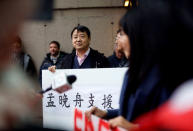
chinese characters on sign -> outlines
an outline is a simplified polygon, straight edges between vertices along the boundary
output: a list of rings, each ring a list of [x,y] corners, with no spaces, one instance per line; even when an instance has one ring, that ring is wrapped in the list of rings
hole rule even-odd
[[[103,104],[102,102],[102,104],[105,110],[106,109],[114,109],[111,107],[112,99],[111,101],[112,95],[109,94],[106,98],[106,95],[104,95],[104,100],[103,98],[104,102]]]
[[[86,103],[87,102],[89,104],[88,108],[92,107],[93,105],[94,107],[95,97],[91,92],[90,95],[89,97],[88,95],[89,100],[87,101],[85,101],[82,97],[80,93],[77,92],[73,100],[73,103],[70,103],[68,97],[65,93],[63,95],[59,95],[58,99],[59,103],[62,107],[68,108],[72,106],[77,107],[81,107],[82,103]],[[106,95],[105,93],[103,98],[101,98],[102,103],[100,104],[102,105],[104,109],[113,109],[112,104],[111,106],[112,102],[112,95],[110,94]],[[56,107],[55,103],[54,102],[55,100],[53,99],[56,99],[54,95],[52,94],[54,93],[49,93],[47,97],[46,96],[47,100],[47,104],[46,107]]]
[[[109,130],[101,120],[96,120],[93,115],[93,118],[90,122],[86,120],[84,116],[84,112],[95,106],[100,109],[104,110],[111,109],[119,109],[119,99],[124,78],[125,73],[127,72],[128,68],[94,68],[90,69],[75,69],[77,70],[71,69],[57,69],[55,73],[53,73],[48,70],[42,70],[42,89],[45,90],[53,84],[54,85],[63,82],[63,80],[56,81],[57,76],[71,75],[75,75],[77,79],[72,85],[72,89],[67,91],[60,94],[53,90],[46,92],[43,96],[42,107],[43,105],[43,128],[53,128],[61,130],[74,130],[74,120],[76,117],[77,121],[75,125],[79,128],[84,131],[86,129],[90,130],[91,124],[95,128],[96,126],[96,131],[105,129]],[[83,114],[80,113],[80,116],[74,117],[74,108],[81,110]],[[54,84],[54,80],[56,83]]]
[[[63,96],[59,96],[59,104],[63,106],[61,107],[65,106],[67,108],[71,107],[70,106],[70,104],[67,105],[67,101],[68,101],[67,95],[64,94]]]
[[[74,100],[72,100],[76,103],[75,106],[76,108],[78,104],[80,108],[81,106],[81,101],[85,101],[82,99],[81,98],[81,94],[80,96],[78,92],[76,95],[76,99]]]
[[[56,105],[54,105],[53,97],[54,99],[54,97],[52,93],[48,94],[49,96],[47,97],[48,99],[47,105],[48,104],[46,107],[56,107]]]
[[[89,108],[95,105],[93,105],[94,103],[94,95],[93,97],[92,93],[90,93],[90,97],[88,98],[90,98],[89,103],[90,105],[87,107]]]

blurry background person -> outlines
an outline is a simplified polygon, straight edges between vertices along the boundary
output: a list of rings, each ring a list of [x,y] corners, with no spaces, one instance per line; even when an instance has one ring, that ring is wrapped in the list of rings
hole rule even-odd
[[[35,66],[32,60],[31,56],[23,51],[23,47],[21,38],[18,36],[16,36],[14,43],[12,45],[13,51],[12,56],[13,64],[16,64],[20,66],[24,71],[25,72],[32,78],[37,79],[36,77],[37,77]]]
[[[121,32],[120,28],[117,32],[117,34],[115,40],[114,50],[113,55],[109,56],[108,58],[110,65],[110,67],[128,67],[129,65],[129,60],[125,57],[124,53],[121,48],[122,48],[119,42],[118,41],[119,37],[120,39],[120,30]]]
[[[62,65],[62,61],[63,63],[65,56],[68,54],[62,51],[60,51],[60,45],[58,41],[51,41],[49,44],[49,53],[47,53],[47,54],[43,61],[41,65],[40,69],[39,80],[41,85],[42,83],[41,84],[42,80],[42,70],[46,69],[46,70],[50,67],[54,66],[57,69],[61,69]]]

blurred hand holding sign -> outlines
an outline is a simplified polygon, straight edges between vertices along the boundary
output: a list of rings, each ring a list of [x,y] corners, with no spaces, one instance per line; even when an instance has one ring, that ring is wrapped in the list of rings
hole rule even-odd
[[[127,68],[103,68],[99,69],[78,69],[56,70],[55,74],[45,70],[42,73],[42,87],[44,91],[51,85],[55,85],[56,87],[62,83],[66,81],[66,79],[63,80],[63,76],[75,75],[77,79],[72,85],[71,89],[62,93],[57,92],[52,90],[44,93],[43,102],[43,121],[44,127],[48,128],[59,129],[73,130],[74,126],[73,122],[74,114],[74,109],[77,108],[83,111],[90,109],[93,105],[97,107],[104,110],[109,109],[115,109],[119,108],[119,97],[120,93],[125,72],[127,71]],[[52,83],[54,79],[55,83]]]

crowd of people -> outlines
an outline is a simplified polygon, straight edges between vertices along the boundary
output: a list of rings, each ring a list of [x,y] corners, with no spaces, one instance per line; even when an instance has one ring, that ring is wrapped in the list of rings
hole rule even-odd
[[[130,130],[193,130],[192,119],[193,105],[190,100],[193,93],[191,89],[193,86],[192,82],[193,74],[193,65],[191,61],[192,57],[193,41],[191,37],[193,34],[193,13],[192,8],[193,2],[190,0],[178,1],[180,0],[173,0],[169,1],[161,0],[154,1],[150,0],[143,2],[139,0],[138,7],[129,9],[125,15],[121,19],[119,23],[119,29],[116,36],[114,51],[113,55],[108,58],[98,51],[90,48],[91,34],[89,28],[83,25],[78,25],[72,29],[71,36],[73,50],[70,54],[60,51],[60,43],[52,40],[49,44],[49,51],[42,63],[40,70],[39,80],[41,85],[41,76],[42,70],[47,69],[53,72],[58,69],[74,69],[97,68],[120,67],[129,67],[125,75],[120,96],[120,105],[118,109],[108,110],[105,111],[95,107],[85,113],[89,120],[92,114],[108,120],[111,128],[120,127]],[[20,27],[26,15],[23,11],[14,9],[7,12],[1,9],[0,13],[2,17],[0,23],[0,27],[6,31],[0,31],[0,43],[2,47],[0,54],[1,61],[0,68],[1,75],[0,79],[1,91],[0,95],[1,99],[0,103],[2,106],[0,109],[0,128],[7,129],[18,128],[18,123],[21,128],[26,128],[30,124],[40,126],[31,118],[35,116],[40,116],[41,111],[40,96],[28,87],[38,86],[28,79],[24,79],[26,75],[20,70],[12,66],[15,64],[19,65],[22,70],[32,77],[37,77],[35,68],[30,56],[23,51],[21,38],[17,35]],[[2,1],[0,5],[5,5],[5,7],[16,2],[8,2]],[[189,106],[188,110],[180,109],[180,105]],[[5,17],[15,12],[17,17]],[[184,94],[188,97],[183,98],[182,90],[190,94]],[[9,105],[9,100],[14,100],[13,105]],[[189,103],[183,104],[179,102],[188,101]],[[17,3],[18,7],[24,3]],[[15,21],[9,23],[4,21]],[[18,87],[16,88],[7,88],[9,87]],[[29,8],[25,9],[29,11]]]
[[[118,42],[118,40],[120,37],[120,31],[122,30],[118,30],[117,33],[115,42],[115,46],[113,55],[108,57],[108,58],[104,56],[104,54],[99,52],[95,50],[90,47],[91,35],[89,28],[83,25],[78,25],[72,30],[71,35],[72,42],[73,48],[72,52],[69,54],[60,50],[60,43],[57,41],[51,41],[49,44],[49,53],[47,53],[40,67],[39,74],[39,80],[40,86],[42,83],[42,70],[49,70],[53,72],[57,69],[75,69],[96,68],[103,68],[128,67],[129,63],[128,59],[129,55],[126,57],[123,49],[127,47],[125,47]],[[21,37],[17,36],[12,46],[13,46],[12,60],[13,64],[18,64],[29,76],[34,77],[32,78],[37,77],[37,73],[34,64],[30,55],[25,53],[22,46],[22,42]]]

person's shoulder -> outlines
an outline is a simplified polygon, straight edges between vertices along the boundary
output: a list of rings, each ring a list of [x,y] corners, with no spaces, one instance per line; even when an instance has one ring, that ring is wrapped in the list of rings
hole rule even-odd
[[[62,61],[61,69],[71,69],[72,67],[73,60],[75,56],[76,55],[72,52],[73,53],[66,54],[66,55]]]
[[[72,53],[68,53],[67,52],[66,57],[70,58],[68,57],[72,57],[76,55],[75,51],[70,52]]]
[[[31,61],[32,63],[32,58],[30,54],[26,53],[23,53],[24,59],[26,61]]]
[[[45,57],[45,59],[48,58],[50,58],[51,54],[49,53],[47,53]]]
[[[109,60],[114,59],[114,55],[111,55],[107,57]]]
[[[23,53],[23,56],[31,59],[31,56],[29,54],[25,53]]]
[[[105,53],[100,53],[99,51],[92,49],[91,48],[91,52],[89,53],[91,53],[91,57],[93,57],[97,62],[101,64],[100,67],[101,68],[111,67],[110,66],[110,64],[107,58],[104,54]]]
[[[97,50],[90,48],[90,53],[94,55],[95,56],[101,57],[105,57],[106,58],[104,55],[104,53],[102,53]]]
[[[73,60],[75,56],[75,52],[71,52],[71,53],[66,54],[64,58],[64,62],[67,62],[72,60],[72,58]]]
[[[42,64],[46,62],[50,61],[50,53],[47,53],[42,62]]]
[[[64,57],[65,56],[69,54],[63,51],[60,51],[60,56]]]

